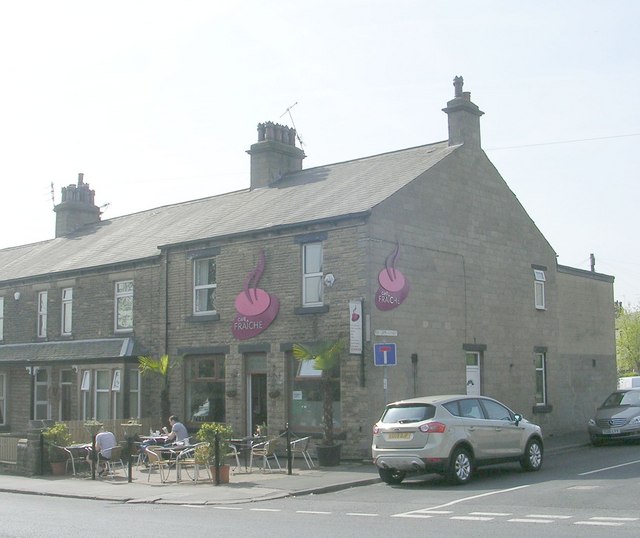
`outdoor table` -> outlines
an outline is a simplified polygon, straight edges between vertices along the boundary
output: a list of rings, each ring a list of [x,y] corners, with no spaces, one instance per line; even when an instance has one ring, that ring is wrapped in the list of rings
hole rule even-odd
[[[151,444],[151,443],[159,445],[164,445],[168,437],[168,435],[145,435],[143,436],[139,436],[139,437],[143,442],[145,444]]]
[[[88,459],[90,456],[92,451],[91,444],[87,443],[80,444],[74,444],[64,447],[67,453],[69,454],[72,465],[72,469],[74,477],[76,474],[76,460],[79,462],[84,461],[88,463]]]
[[[178,475],[177,462],[177,458],[181,452],[185,450],[193,447],[193,445],[176,443],[178,444],[174,444],[163,446],[157,446],[154,451],[159,454],[162,458],[170,461],[170,467],[176,464],[176,482],[178,483],[180,480],[180,476]]]
[[[241,453],[243,457],[245,468],[245,472],[248,472],[249,468],[249,461],[252,447],[255,443],[259,443],[265,441],[267,437],[261,436],[247,436],[249,437],[230,439],[228,442],[231,444],[235,445],[239,453]]]

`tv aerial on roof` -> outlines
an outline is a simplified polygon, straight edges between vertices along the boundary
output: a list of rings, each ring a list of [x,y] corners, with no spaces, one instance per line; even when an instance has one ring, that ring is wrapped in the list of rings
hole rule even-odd
[[[294,122],[293,117],[291,113],[291,109],[299,103],[297,101],[290,106],[281,114],[280,118],[288,114],[292,124],[292,126],[295,130],[297,139],[300,144],[301,148],[303,148],[304,144],[299,134]]]

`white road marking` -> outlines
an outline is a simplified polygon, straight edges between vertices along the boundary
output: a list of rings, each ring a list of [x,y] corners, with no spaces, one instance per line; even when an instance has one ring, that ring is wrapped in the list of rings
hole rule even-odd
[[[640,518],[632,517],[592,517],[591,520],[608,521],[618,521],[627,522],[636,521]]]
[[[504,517],[513,515],[510,513],[503,513],[483,512],[470,512],[471,515],[483,516]]]
[[[524,486],[519,486],[502,490],[498,490],[459,499],[437,506],[393,515],[390,517],[424,517],[423,514],[438,513],[437,510],[443,508],[449,507],[460,503],[485,497],[500,494],[507,493],[530,487],[529,485],[522,485]]]
[[[640,460],[636,460],[634,461],[633,461],[617,465],[598,469],[582,473],[581,473],[577,476],[584,476],[592,474],[606,471],[626,466],[640,463]]]
[[[301,511],[296,511],[296,513],[305,514],[310,514],[325,515],[329,515],[333,512],[323,511],[311,511],[299,510]]]
[[[259,508],[250,508],[250,511],[265,512],[281,512],[281,510],[279,509],[260,508]]]
[[[491,517],[481,516],[454,516],[449,518],[450,519],[455,519],[465,521],[491,521],[495,519],[496,518]]]
[[[240,510],[244,509],[242,507],[228,506],[214,506],[215,509],[222,510]]]
[[[526,519],[522,518],[515,518],[507,520],[510,522],[523,523],[552,523],[555,521],[548,519],[535,519],[531,518]]]
[[[575,525],[580,525],[601,526],[622,526],[623,524],[624,523],[616,522],[594,521],[578,521],[573,523]]]
[[[408,518],[421,518],[425,519],[435,517],[432,515],[430,515],[426,513],[422,513],[410,512],[409,513],[397,514],[392,515],[389,517]]]
[[[574,516],[566,515],[556,515],[536,514],[529,514],[525,517],[532,518],[536,518],[557,519],[569,519],[573,517]]]
[[[347,516],[353,516],[372,517],[378,517],[379,515],[380,514],[372,513],[346,513]]]

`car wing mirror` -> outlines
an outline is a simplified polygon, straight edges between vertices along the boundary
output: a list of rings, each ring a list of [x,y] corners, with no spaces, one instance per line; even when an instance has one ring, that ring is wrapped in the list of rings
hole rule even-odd
[[[520,422],[521,422],[523,418],[521,414],[517,413],[515,414],[514,415],[514,421],[516,426],[518,426]]]

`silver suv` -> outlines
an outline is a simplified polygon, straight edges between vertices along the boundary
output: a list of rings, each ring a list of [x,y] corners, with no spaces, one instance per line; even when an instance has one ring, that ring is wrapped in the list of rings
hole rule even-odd
[[[400,484],[408,473],[422,474],[432,472],[446,475],[453,484],[463,484],[470,481],[475,468],[479,466],[518,460],[525,471],[536,471],[541,468],[543,456],[543,438],[541,428],[525,419],[494,399],[478,396],[446,395],[424,397],[398,401],[387,405],[380,419],[373,428],[372,457],[382,480],[389,484]]]

